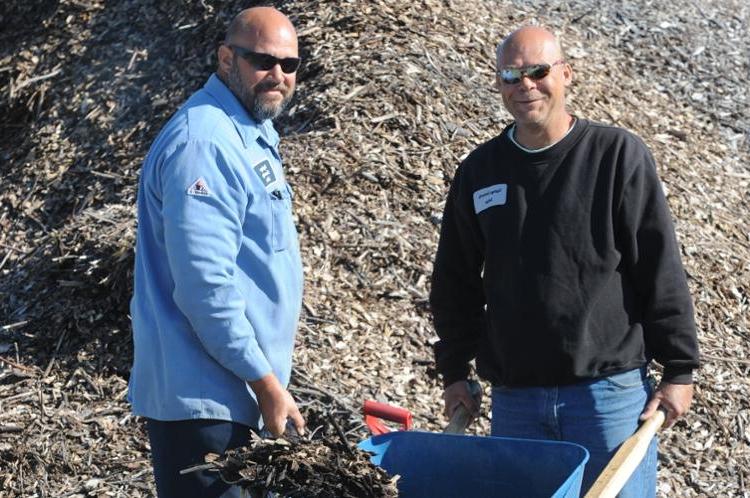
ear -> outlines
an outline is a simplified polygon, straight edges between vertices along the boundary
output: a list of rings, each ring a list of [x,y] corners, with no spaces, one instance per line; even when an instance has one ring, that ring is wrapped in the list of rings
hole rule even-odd
[[[218,50],[218,73],[223,76],[227,76],[230,72],[233,64],[234,54],[233,50],[225,44],[221,44]]]
[[[502,90],[502,83],[498,74],[495,74],[494,85],[497,90]]]
[[[566,87],[570,86],[573,80],[573,73],[572,66],[566,62],[563,67],[564,84]]]

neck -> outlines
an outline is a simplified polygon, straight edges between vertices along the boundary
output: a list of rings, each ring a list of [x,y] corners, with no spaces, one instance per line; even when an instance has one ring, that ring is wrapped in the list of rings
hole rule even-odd
[[[574,121],[574,117],[566,112],[561,118],[552,123],[522,123],[516,122],[515,135],[515,140],[524,147],[530,149],[537,149],[545,147],[555,143],[562,139],[567,133]]]

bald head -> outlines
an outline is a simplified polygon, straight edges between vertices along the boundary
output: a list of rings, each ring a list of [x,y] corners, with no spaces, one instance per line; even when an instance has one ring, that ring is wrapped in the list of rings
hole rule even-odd
[[[540,60],[545,59],[560,60],[564,59],[562,47],[559,41],[555,35],[546,29],[538,26],[524,26],[511,33],[502,43],[498,45],[496,52],[498,67],[513,64],[511,60],[517,53],[523,53],[529,56],[534,56],[539,58]]]
[[[253,7],[241,11],[231,22],[226,33],[225,44],[238,44],[243,43],[247,46],[254,46],[268,38],[280,39],[292,44],[297,48],[297,39],[295,29],[288,17],[272,7]]]

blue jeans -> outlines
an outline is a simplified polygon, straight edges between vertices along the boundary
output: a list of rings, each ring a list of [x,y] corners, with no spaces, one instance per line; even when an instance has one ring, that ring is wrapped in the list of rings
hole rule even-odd
[[[606,377],[570,385],[551,387],[514,388],[494,387],[492,391],[492,421],[491,432],[493,436],[567,441],[579,444],[588,449],[591,455],[584,472],[581,496],[588,490],[624,440],[628,438],[638,428],[638,419],[652,393],[652,388],[644,369],[636,369]],[[656,497],[657,439],[653,438],[646,455],[618,496],[622,498],[643,498]]]
[[[177,421],[160,421],[146,418],[146,425],[151,447],[151,453],[158,498],[225,498],[242,496],[240,487],[225,484],[216,472],[200,471],[181,475],[180,470],[203,463],[205,454],[210,453],[222,454],[229,449],[247,445],[250,435],[250,427],[237,423],[225,421],[200,419]]]

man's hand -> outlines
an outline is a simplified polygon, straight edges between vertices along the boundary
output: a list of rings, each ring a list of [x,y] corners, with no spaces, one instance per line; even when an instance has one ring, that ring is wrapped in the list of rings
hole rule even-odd
[[[275,375],[271,373],[256,381],[248,382],[256,395],[259,407],[265,426],[274,437],[279,437],[284,433],[288,419],[290,418],[299,436],[304,434],[305,422],[294,400],[289,392],[283,388]]]
[[[475,400],[470,391],[468,382],[463,380],[450,384],[444,391],[443,396],[445,404],[444,414],[450,419],[458,406],[462,403],[475,419],[479,414],[479,400]]]
[[[641,420],[645,420],[655,413],[659,406],[663,407],[666,411],[666,416],[663,428],[670,428],[676,421],[687,412],[691,404],[693,396],[693,384],[673,384],[662,382],[658,387],[652,398],[647,405],[640,417]]]

